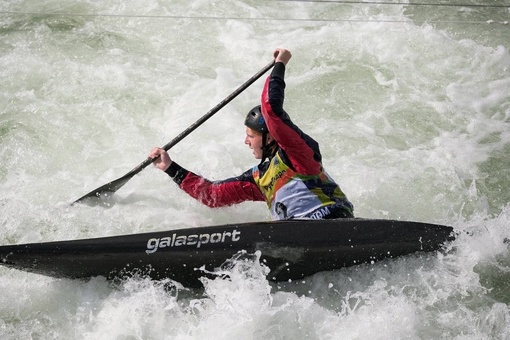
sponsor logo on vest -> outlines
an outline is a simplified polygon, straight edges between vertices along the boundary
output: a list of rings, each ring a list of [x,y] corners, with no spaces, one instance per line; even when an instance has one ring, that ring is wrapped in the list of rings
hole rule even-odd
[[[279,172],[273,177],[272,176],[270,183],[266,186],[264,186],[264,190],[268,191],[272,190],[272,188],[275,184],[277,180],[281,178],[285,172],[285,170],[283,170]]]
[[[146,253],[149,254],[156,252],[160,248],[185,246],[194,246],[199,249],[203,244],[215,243],[238,242],[240,239],[241,231],[234,229],[231,231],[226,231],[214,233],[208,233],[184,235],[178,235],[175,233],[171,236],[159,238],[152,238],[147,241],[147,246]]]
[[[321,219],[330,214],[330,210],[328,207],[324,207],[319,209],[310,215],[310,218],[313,219]]]

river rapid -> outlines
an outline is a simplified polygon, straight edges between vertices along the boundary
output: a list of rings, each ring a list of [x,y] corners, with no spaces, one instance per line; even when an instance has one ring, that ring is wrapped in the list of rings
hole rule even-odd
[[[272,60],[272,51],[277,47],[289,48],[294,55],[287,68],[286,108],[295,123],[320,143],[325,167],[354,204],[356,216],[449,224],[462,234],[442,252],[419,254],[317,274],[304,280],[277,284],[267,280],[264,265],[244,263],[232,270],[230,280],[204,279],[204,290],[188,290],[172,282],[133,278],[113,284],[100,277],[84,281],[51,278],[0,267],[0,339],[510,339],[510,252],[504,239],[510,236],[510,25],[510,3],[502,0],[423,0],[403,3],[364,1],[216,1],[195,0],[99,1],[17,0],[0,2],[0,245],[118,235],[270,219],[265,204],[252,202],[221,209],[208,209],[187,196],[164,174],[151,166],[132,179],[104,205],[69,204],[96,187],[122,176],[146,158],[152,147],[165,145]],[[259,102],[264,76],[173,148],[170,155],[185,167],[216,181],[239,174],[257,164],[244,141],[243,119],[248,110]]]

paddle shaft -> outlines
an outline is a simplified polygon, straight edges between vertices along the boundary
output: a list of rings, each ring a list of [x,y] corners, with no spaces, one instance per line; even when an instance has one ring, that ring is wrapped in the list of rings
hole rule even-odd
[[[166,152],[201,125],[246,89],[253,83],[274,66],[275,61],[273,60],[233,92],[214,107],[203,116],[168,143],[162,147]],[[108,183],[92,191],[73,202],[72,205],[79,202],[86,198],[93,197],[98,197],[104,194],[108,193],[112,194],[118,190],[134,176],[140,172],[153,162],[153,158],[149,157],[126,174],[118,179]]]

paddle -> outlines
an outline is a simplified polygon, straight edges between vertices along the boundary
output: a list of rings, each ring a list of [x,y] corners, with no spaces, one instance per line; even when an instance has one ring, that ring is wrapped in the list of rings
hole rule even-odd
[[[275,61],[273,60],[223,100],[203,116],[167,144],[163,146],[163,149],[167,151],[183,139],[189,134],[201,125],[242,92],[250,86],[254,82],[274,66]],[[81,197],[72,203],[72,205],[81,201],[87,198],[96,197],[103,195],[113,194],[114,193],[123,186],[134,176],[140,172],[155,160],[149,157],[133,169],[123,176],[96,189]]]

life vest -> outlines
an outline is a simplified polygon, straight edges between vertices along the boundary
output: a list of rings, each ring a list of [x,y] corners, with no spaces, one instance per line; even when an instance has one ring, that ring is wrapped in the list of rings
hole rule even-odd
[[[256,184],[264,195],[273,220],[293,218],[323,218],[335,209],[345,209],[350,213],[353,207],[339,187],[327,173],[323,170],[317,175],[304,175],[296,173],[292,168],[283,161],[281,154],[282,150],[278,150],[274,156],[269,160],[260,165],[253,168],[253,177]]]

